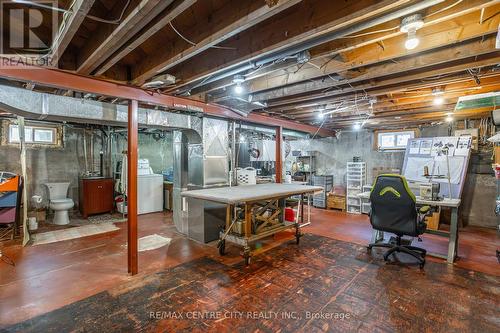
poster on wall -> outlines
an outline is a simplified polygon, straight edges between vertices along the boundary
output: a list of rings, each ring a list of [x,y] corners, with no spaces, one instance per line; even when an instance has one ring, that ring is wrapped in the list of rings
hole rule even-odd
[[[409,154],[419,154],[420,150],[420,148],[421,140],[412,140],[414,141],[410,141]]]
[[[422,139],[420,145],[420,154],[423,155],[429,155],[431,152],[433,140],[432,139]]]
[[[436,137],[438,138],[434,138],[432,146],[431,155],[434,156],[443,155],[446,148],[447,146],[448,150],[447,156],[453,156],[457,145],[457,137]]]
[[[455,151],[455,156],[467,156],[471,147],[472,141],[472,136],[460,136],[458,140],[457,147]]]

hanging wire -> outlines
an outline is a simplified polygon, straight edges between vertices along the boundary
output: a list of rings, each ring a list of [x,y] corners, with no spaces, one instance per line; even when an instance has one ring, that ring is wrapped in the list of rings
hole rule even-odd
[[[193,42],[180,33],[173,25],[171,21],[169,23],[170,26],[176,34],[189,44],[193,46],[196,46],[197,44]],[[212,45],[214,46],[210,46],[210,48],[220,49],[235,50],[237,49],[233,47],[228,47],[220,46]]]

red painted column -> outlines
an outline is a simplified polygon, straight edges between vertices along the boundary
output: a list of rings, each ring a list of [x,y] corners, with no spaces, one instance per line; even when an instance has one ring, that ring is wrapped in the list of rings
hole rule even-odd
[[[127,192],[127,199],[128,219],[127,223],[128,237],[128,272],[132,275],[138,274],[138,238],[137,215],[137,178],[138,156],[138,101],[134,100],[130,100],[128,107],[128,138],[127,161],[127,177],[128,181]]]
[[[282,127],[280,126],[281,127],[276,127],[276,163],[275,167],[276,171],[276,183],[282,183],[283,164],[282,157]]]

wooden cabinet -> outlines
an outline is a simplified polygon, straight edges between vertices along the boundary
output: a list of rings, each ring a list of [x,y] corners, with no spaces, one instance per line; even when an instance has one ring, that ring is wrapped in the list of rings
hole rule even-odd
[[[109,212],[113,212],[113,201],[114,189],[113,180],[110,178],[99,178],[97,179],[80,179],[79,190],[79,208],[83,217],[86,218],[90,215]]]

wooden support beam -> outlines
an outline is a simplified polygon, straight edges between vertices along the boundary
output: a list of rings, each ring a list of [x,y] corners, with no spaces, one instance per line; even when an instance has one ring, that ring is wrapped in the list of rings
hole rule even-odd
[[[377,104],[386,102],[390,102],[394,99],[401,98],[408,98],[403,94],[417,94],[422,95],[425,89],[425,94],[431,93],[431,89],[437,87],[444,87],[448,90],[459,89],[464,89],[468,91],[476,89],[477,85],[474,79],[469,73],[462,72],[440,78],[434,78],[423,81],[402,83],[398,85],[388,87],[384,86],[366,90],[370,97],[377,97]],[[325,105],[327,110],[329,110],[340,102],[347,101],[353,102],[356,98],[357,91],[325,98],[319,102],[312,103],[308,102],[297,104],[276,106],[267,108],[264,112],[269,112],[274,114],[283,113],[287,114],[297,112],[301,112],[306,110],[313,111],[317,110],[318,106]],[[500,74],[490,70],[481,74],[481,83],[488,87],[492,84],[496,84]]]
[[[138,156],[138,102],[135,100],[130,100],[128,107],[128,139],[127,162],[127,220],[128,240],[127,244],[128,256],[128,272],[132,275],[136,275],[138,272],[138,233],[137,216],[138,212],[137,201],[137,178]]]
[[[500,61],[500,55],[498,51],[494,50],[490,53],[460,61],[458,64],[452,60],[449,64],[444,63],[437,66],[433,66],[424,70],[420,69],[413,74],[403,73],[396,77],[389,76],[378,79],[374,79],[356,84],[351,84],[326,91],[315,92],[305,92],[304,95],[291,98],[286,98],[279,100],[267,102],[269,107],[273,107],[283,105],[295,105],[295,107],[302,105],[306,105],[313,102],[321,103],[331,97],[348,93],[370,89],[381,88],[385,86],[388,91],[391,87],[403,87],[402,83],[437,77],[465,71],[470,68],[483,67],[497,65]]]
[[[371,0],[347,1],[316,0],[318,1],[303,1],[295,7],[293,11],[287,11],[282,15],[278,15],[272,20],[267,20],[253,29],[249,29],[239,35],[237,39],[232,39],[223,45],[235,48],[234,52],[221,53],[220,50],[206,50],[205,56],[197,58],[195,62],[190,62],[176,68],[170,72],[181,80],[172,91],[206,78],[243,65],[300,44],[312,38],[321,36],[330,32],[343,29],[347,27],[390,11],[412,1],[377,1]],[[288,27],[284,32],[283,27]]]
[[[282,144],[283,138],[282,131],[282,127],[276,127],[276,135],[275,133],[276,138],[275,142],[276,150],[276,160],[275,169],[276,183],[282,183],[283,171],[283,164],[282,157],[283,159],[282,150]]]
[[[232,37],[297,4],[303,0],[282,0],[270,8],[265,2],[243,2],[237,6],[230,2],[223,9],[211,14],[209,18],[198,28],[204,29],[197,33],[206,34],[206,37],[199,41],[195,41],[196,45],[192,45],[185,43],[180,43],[174,44],[172,48],[168,48],[166,52],[159,52],[146,58],[138,66],[133,69],[133,84],[140,85],[156,74],[166,71],[177,65],[190,59]],[[209,23],[216,22],[215,26]],[[212,33],[207,35],[207,30]],[[219,52],[224,52],[224,50],[219,50]]]
[[[105,24],[97,31],[93,34],[93,38],[89,39],[84,48],[80,52],[78,62],[78,66],[77,73],[86,75],[90,74],[104,61],[141,30],[149,21],[148,19],[152,19],[160,13],[169,5],[174,1],[172,0],[141,0],[137,7],[133,9],[121,23],[113,29],[109,24]]]
[[[169,7],[162,12],[158,17],[158,18],[148,24],[144,29],[136,35],[124,45],[114,54],[103,63],[96,72],[96,75],[102,75],[127,55],[138,47],[150,38],[187,9],[197,2],[197,0],[182,0],[179,2],[174,2],[174,8]],[[158,53],[163,55],[163,52]]]
[[[459,44],[454,44],[449,47],[438,48],[434,50],[421,53],[416,55],[412,55],[401,57],[390,62],[384,61],[370,66],[358,67],[355,72],[351,71],[349,80],[333,80],[328,77],[324,78],[312,78],[302,83],[288,84],[282,88],[277,88],[259,93],[253,92],[253,100],[260,101],[265,101],[276,98],[282,98],[293,95],[320,90],[330,89],[348,82],[351,84],[362,81],[376,79],[391,75],[404,74],[454,61],[478,56],[496,51],[495,44],[495,40],[496,34],[491,33],[485,37],[475,39]],[[250,90],[263,88],[250,85]],[[281,83],[289,82],[289,78],[293,78],[291,73],[286,80]],[[271,84],[282,85],[273,80]],[[315,72],[319,73],[316,68]],[[498,21],[500,24],[500,16]]]
[[[63,27],[56,36],[53,43],[51,52],[49,57],[54,65],[56,65],[76,33],[80,27],[86,16],[94,4],[95,0],[76,0],[71,7],[71,12],[67,16],[63,16],[63,20],[62,23]]]
[[[310,64],[298,65],[294,63],[280,63],[248,76],[247,81],[248,89],[251,93],[312,79],[327,75],[335,75],[340,72],[347,72],[348,70],[404,56],[412,55],[440,47],[472,39],[495,31],[500,18],[493,16],[486,22],[479,22],[477,16],[481,9],[485,8],[486,17],[492,16],[499,8],[500,1],[468,0],[460,3],[448,10],[439,12],[424,19],[425,26],[417,32],[422,43],[415,49],[409,51],[403,47],[406,36],[397,29],[391,29],[400,25],[400,19],[394,20],[360,32],[356,38],[345,38],[326,43],[310,50],[311,56]],[[212,91],[226,87],[232,84],[231,79],[224,79],[196,89],[196,93]],[[446,2],[430,9],[427,13],[432,13],[450,5]]]

